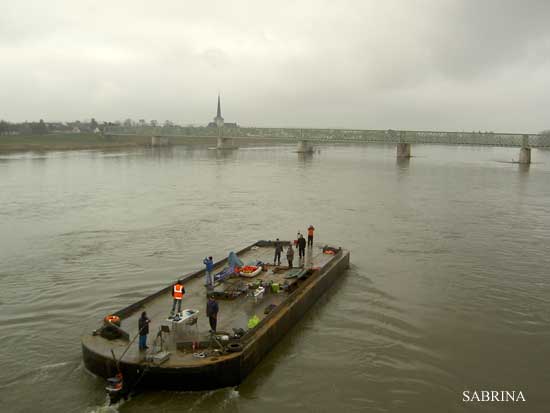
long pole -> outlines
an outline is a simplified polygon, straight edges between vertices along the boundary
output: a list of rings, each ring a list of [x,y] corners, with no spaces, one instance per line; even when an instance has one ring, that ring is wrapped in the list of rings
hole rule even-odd
[[[112,348],[111,351],[114,360],[116,364],[117,369],[120,373],[120,369],[119,366],[120,362],[131,346],[139,335],[140,335],[141,331],[147,327],[147,323],[146,325],[142,327],[127,346],[122,354],[118,360],[117,360],[114,352]]]

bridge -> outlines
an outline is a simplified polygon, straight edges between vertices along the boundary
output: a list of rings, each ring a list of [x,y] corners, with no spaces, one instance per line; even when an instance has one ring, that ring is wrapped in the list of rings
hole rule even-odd
[[[154,136],[153,141],[159,142],[159,137],[165,138],[176,137],[200,137],[217,139],[217,148],[222,150],[235,148],[234,142],[242,139],[287,142],[296,142],[298,146],[298,152],[312,152],[314,144],[331,143],[376,143],[396,145],[396,157],[401,158],[407,158],[411,156],[411,146],[421,144],[514,147],[520,148],[519,162],[529,164],[531,157],[531,148],[550,148],[550,135],[540,134],[477,132],[422,131],[400,130],[321,129],[307,128],[267,128],[245,127],[166,127],[159,128],[147,127],[135,128],[111,127],[104,132],[109,135],[140,134]]]

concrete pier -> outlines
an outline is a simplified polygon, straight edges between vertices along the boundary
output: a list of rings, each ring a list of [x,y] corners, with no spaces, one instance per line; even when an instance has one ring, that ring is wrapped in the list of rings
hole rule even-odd
[[[397,143],[397,150],[396,154],[398,159],[407,159],[411,157],[411,144],[409,143]]]
[[[406,139],[406,131],[400,131],[399,134],[399,140],[398,140],[396,153],[397,159],[407,159],[411,157],[411,145]]]
[[[531,163],[531,148],[527,147],[523,147],[520,149],[519,160],[519,164],[522,164],[527,165]]]
[[[523,135],[522,138],[522,147],[520,148],[519,161],[520,164],[527,165],[531,163],[531,149],[529,146],[529,136],[527,135]]]
[[[224,134],[224,130],[223,117],[221,120],[217,118],[218,128],[218,135],[216,149],[221,150],[228,150],[237,149],[232,138],[225,137]],[[219,112],[219,107],[218,110]]]
[[[235,149],[235,148],[231,139],[221,136],[220,135],[217,139],[217,144],[216,149],[223,150],[231,149]]]
[[[311,144],[306,140],[300,140],[298,146],[297,152],[300,153],[309,153],[313,152],[313,148]]]
[[[156,136],[152,136],[151,139],[151,146],[153,147],[157,147],[166,146],[170,145],[170,141],[168,137]]]

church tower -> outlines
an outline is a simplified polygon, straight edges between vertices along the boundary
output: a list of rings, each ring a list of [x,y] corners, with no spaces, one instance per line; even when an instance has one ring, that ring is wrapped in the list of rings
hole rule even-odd
[[[220,94],[218,94],[217,114],[214,119],[214,123],[219,127],[223,127],[224,123],[224,120],[221,114],[221,107],[220,98]]]

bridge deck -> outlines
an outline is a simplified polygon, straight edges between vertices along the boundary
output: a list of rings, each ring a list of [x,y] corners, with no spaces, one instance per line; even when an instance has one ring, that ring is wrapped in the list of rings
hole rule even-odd
[[[302,140],[321,143],[379,143],[392,144],[401,143],[424,144],[463,145],[474,146],[529,147],[550,147],[550,136],[538,134],[475,132],[425,131],[369,130],[335,129],[266,128],[265,128],[239,127],[235,128],[223,128],[221,132],[222,137],[238,140],[285,142],[296,142]],[[176,127],[161,131],[162,136],[178,138],[217,138],[220,134],[217,128],[201,127]],[[134,134],[143,135],[158,135],[158,131],[146,128],[133,128],[111,127],[105,134],[114,135]]]

